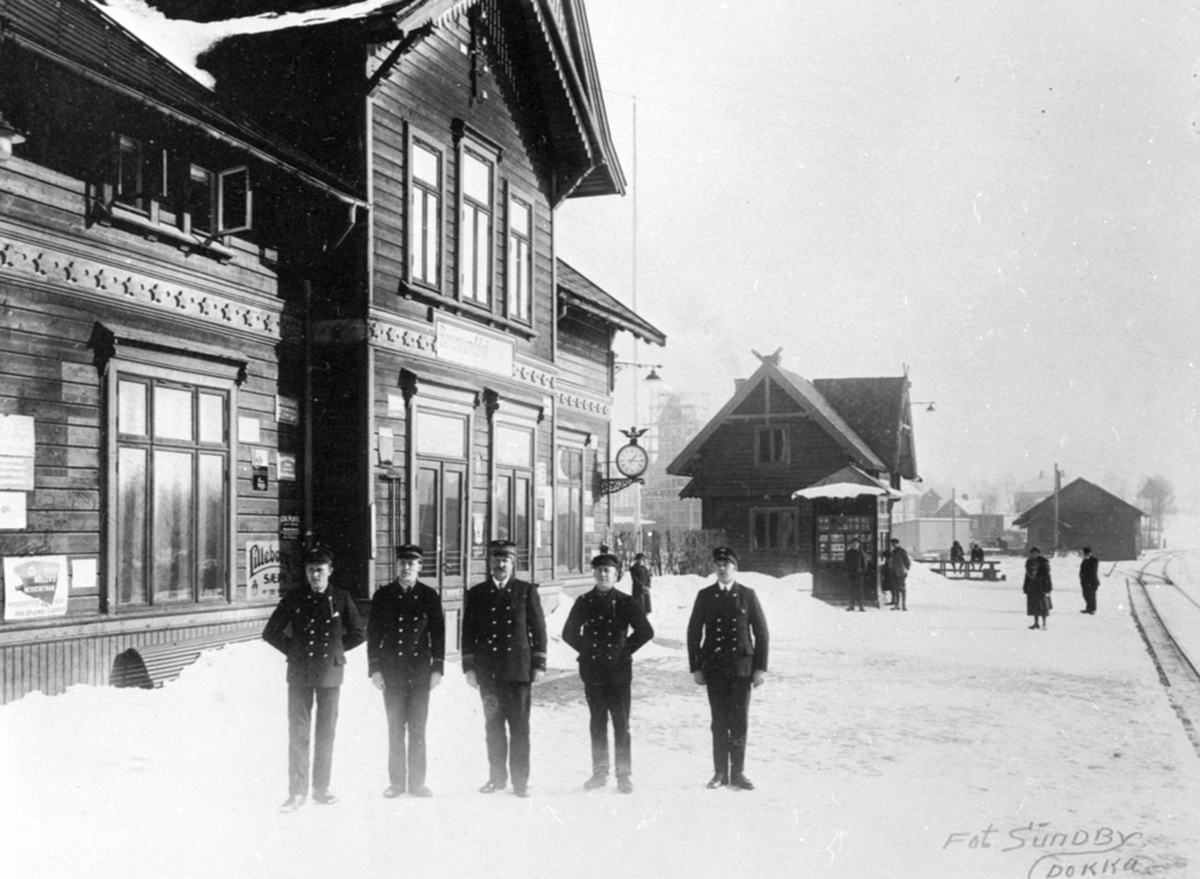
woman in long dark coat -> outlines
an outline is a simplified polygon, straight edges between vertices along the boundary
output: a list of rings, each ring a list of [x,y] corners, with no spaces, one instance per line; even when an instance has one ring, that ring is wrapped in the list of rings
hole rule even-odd
[[[1041,555],[1038,547],[1033,547],[1029,551],[1025,566],[1025,576],[1023,590],[1026,596],[1027,615],[1034,617],[1034,622],[1030,629],[1048,629],[1048,616],[1052,606],[1051,597],[1052,585],[1049,561]]]

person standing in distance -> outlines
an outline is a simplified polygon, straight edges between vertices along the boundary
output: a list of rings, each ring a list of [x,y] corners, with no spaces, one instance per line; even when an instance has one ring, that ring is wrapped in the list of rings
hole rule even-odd
[[[634,601],[639,604],[643,613],[648,615],[651,611],[651,591],[652,575],[645,563],[645,554],[637,553],[629,570],[632,583],[632,596]]]
[[[262,638],[287,656],[289,743],[289,795],[280,810],[288,813],[303,806],[310,787],[310,743],[312,736],[314,700],[316,705],[315,734],[311,763],[312,800],[319,805],[332,805],[338,798],[329,791],[333,750],[341,685],[344,679],[345,653],[363,642],[364,634],[355,602],[348,593],[329,585],[333,569],[332,555],[323,548],[313,547],[305,555],[306,585],[287,590],[266,624]]]
[[[470,588],[466,594],[462,626],[462,662],[468,685],[480,691],[484,715],[490,779],[479,789],[484,794],[504,789],[511,775],[514,793],[521,798],[529,795],[531,686],[545,674],[547,638],[543,611],[536,585],[515,578],[516,546],[509,540],[494,540],[489,543],[490,578]]]
[[[397,548],[398,577],[373,595],[368,625],[368,673],[372,682],[383,694],[389,737],[388,767],[389,785],[382,795],[392,799],[406,792],[418,797],[429,797],[433,794],[426,785],[426,730],[431,690],[438,686],[444,673],[445,629],[444,613],[439,591],[418,580],[424,555],[420,546],[409,544]]]
[[[755,591],[735,581],[739,558],[736,551],[726,546],[713,549],[713,561],[717,582],[700,590],[696,597],[687,629],[687,644],[690,670],[697,685],[706,686],[710,705],[714,774],[707,787],[711,789],[727,786],[743,790],[753,790],[754,786],[744,772],[751,690],[764,682],[768,664],[769,635],[766,621]]]
[[[592,749],[592,776],[583,786],[590,791],[607,784],[610,767],[607,730],[611,715],[614,738],[615,773],[619,792],[631,793],[631,739],[629,729],[631,705],[632,655],[653,637],[653,629],[636,599],[614,588],[619,575],[619,561],[611,554],[600,554],[592,560],[595,589],[577,597],[562,632],[563,641],[579,653],[580,675],[590,713],[590,729]]]
[[[1079,573],[1082,591],[1085,602],[1085,608],[1080,612],[1094,615],[1096,611],[1096,591],[1100,584],[1098,574],[1099,558],[1092,554],[1091,547],[1083,547],[1083,556]]]
[[[891,538],[891,551],[888,563],[892,579],[893,593],[892,609],[906,611],[907,583],[907,578],[911,565],[911,561],[906,551],[900,544],[899,538]]]
[[[850,590],[850,598],[847,611],[859,610],[865,612],[863,601],[864,581],[867,567],[866,558],[860,548],[860,542],[858,538],[852,538],[845,554],[844,559]]]
[[[1051,572],[1048,559],[1041,555],[1039,548],[1035,546],[1029,550],[1025,566],[1025,575],[1023,587],[1027,603],[1027,615],[1034,617],[1034,622],[1030,629],[1048,629],[1048,616],[1052,606],[1051,596],[1052,586]]]

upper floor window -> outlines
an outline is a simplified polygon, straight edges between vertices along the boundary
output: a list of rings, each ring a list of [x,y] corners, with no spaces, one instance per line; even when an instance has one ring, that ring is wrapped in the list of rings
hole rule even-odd
[[[440,289],[442,258],[442,202],[443,154],[430,141],[410,135],[409,145],[408,260],[410,281]]]
[[[533,290],[532,271],[533,213],[532,204],[518,195],[510,193],[508,209],[507,293],[509,317],[526,323],[530,321]]]
[[[119,135],[117,145],[115,199],[124,205],[145,213],[149,212],[153,200],[167,198],[168,168],[168,153],[153,144],[124,135]]]
[[[788,455],[787,434],[786,430],[780,427],[761,428],[756,433],[755,464],[787,463],[789,459]]]
[[[240,165],[213,171],[209,160],[203,165],[186,160],[182,150],[170,150],[153,141],[118,133],[111,179],[105,184],[107,219],[118,219],[136,226],[152,228],[155,234],[194,244],[210,245],[215,238],[252,229],[252,191],[248,166]]]
[[[459,259],[460,297],[465,300],[490,309],[492,303],[491,276],[492,264],[495,160],[481,149],[465,144],[460,152],[460,202]]]

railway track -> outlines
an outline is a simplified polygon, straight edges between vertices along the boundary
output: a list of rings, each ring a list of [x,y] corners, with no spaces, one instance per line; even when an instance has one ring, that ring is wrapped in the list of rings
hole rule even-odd
[[[1200,613],[1200,604],[1192,594],[1170,578],[1171,563],[1184,553],[1166,553],[1154,557],[1139,565],[1126,580],[1132,614],[1158,672],[1160,681],[1196,752],[1200,756],[1200,675],[1196,665],[1200,657],[1190,657],[1185,647],[1172,633],[1166,620],[1155,605],[1154,591],[1164,588],[1181,595]]]

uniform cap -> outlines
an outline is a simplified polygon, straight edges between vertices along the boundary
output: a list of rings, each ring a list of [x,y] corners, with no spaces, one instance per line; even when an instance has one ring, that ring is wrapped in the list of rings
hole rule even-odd
[[[516,556],[517,552],[515,543],[509,540],[501,539],[489,541],[488,548],[489,555],[496,556]]]
[[[712,556],[714,562],[726,561],[730,561],[737,565],[739,560],[737,552],[732,547],[718,547],[713,549]]]
[[[419,545],[413,544],[405,544],[399,546],[396,551],[396,557],[400,560],[423,560],[424,554],[422,549]]]
[[[620,565],[618,560],[613,554],[602,553],[592,558],[591,565],[593,568],[604,567],[611,567],[619,569]]]
[[[318,545],[312,547],[307,550],[304,556],[304,565],[313,565],[332,564],[333,560],[333,556],[327,548]]]

